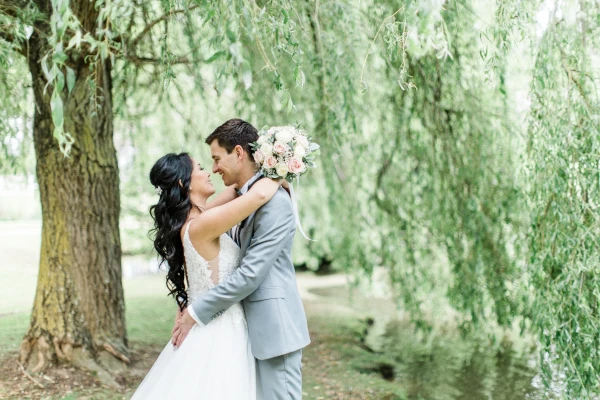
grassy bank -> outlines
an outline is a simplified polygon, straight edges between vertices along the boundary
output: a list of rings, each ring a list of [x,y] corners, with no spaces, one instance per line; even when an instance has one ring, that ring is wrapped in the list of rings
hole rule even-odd
[[[165,292],[163,280],[161,276],[146,276],[125,281],[127,322],[132,358],[132,365],[118,380],[123,386],[122,390],[109,389],[99,385],[92,376],[69,368],[57,368],[35,377],[46,388],[40,389],[20,371],[16,361],[18,347],[28,325],[28,314],[24,312],[0,315],[0,356],[2,363],[0,370],[0,398],[13,399],[128,399],[144,376],[170,337],[174,314],[173,302],[164,296]],[[370,352],[362,342],[362,333],[364,326],[358,315],[346,307],[337,306],[328,299],[313,296],[305,302],[311,332],[312,344],[305,350],[303,359],[304,391],[306,399],[405,399],[401,386],[397,383],[384,380],[379,371],[369,369],[371,365],[377,365],[378,356]]]

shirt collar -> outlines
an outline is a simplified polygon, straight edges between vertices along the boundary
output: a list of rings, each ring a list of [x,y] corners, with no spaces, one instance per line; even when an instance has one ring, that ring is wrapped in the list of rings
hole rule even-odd
[[[249,186],[262,176],[262,172],[259,171],[242,186],[242,188],[238,190],[238,194],[242,195],[247,193],[248,191]]]

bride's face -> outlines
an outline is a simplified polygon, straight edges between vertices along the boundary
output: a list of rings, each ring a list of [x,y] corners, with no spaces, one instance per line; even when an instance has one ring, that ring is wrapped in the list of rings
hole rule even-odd
[[[210,179],[210,173],[202,168],[202,166],[198,163],[192,157],[193,169],[191,176],[191,181],[190,185],[192,189],[190,193],[196,193],[203,196],[207,198],[215,193],[215,189]]]

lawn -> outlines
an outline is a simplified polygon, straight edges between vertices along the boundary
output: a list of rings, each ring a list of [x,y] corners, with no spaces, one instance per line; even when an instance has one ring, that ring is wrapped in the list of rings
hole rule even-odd
[[[0,370],[0,398],[15,399],[128,399],[170,337],[174,314],[174,303],[166,297],[163,278],[157,274],[125,280],[126,312],[129,339],[132,352],[132,363],[129,369],[117,378],[123,389],[117,390],[103,387],[90,375],[68,368],[59,367],[35,377],[44,385],[44,389],[38,388],[21,373],[16,362],[18,347],[28,325],[28,312],[19,312],[4,314],[0,317],[0,356],[3,366]],[[361,313],[330,298],[311,295],[305,302],[311,332],[312,344],[305,349],[303,361],[304,399],[404,399],[402,387],[397,383],[384,380],[378,372],[362,368],[361,365],[376,363],[378,355],[374,355],[362,344],[362,333],[364,326]],[[300,278],[300,282],[318,282],[319,278],[303,274]]]

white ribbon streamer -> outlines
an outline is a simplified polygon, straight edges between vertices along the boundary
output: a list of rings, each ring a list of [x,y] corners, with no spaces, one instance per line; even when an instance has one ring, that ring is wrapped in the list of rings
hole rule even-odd
[[[292,202],[294,214],[295,214],[295,220],[298,228],[301,233],[304,237],[306,239],[310,241],[316,241],[314,240],[309,238],[305,233],[302,228],[301,223],[299,217],[298,207],[296,198],[292,183],[289,186],[290,190],[290,194]],[[299,177],[298,179],[298,186],[299,184]]]

